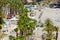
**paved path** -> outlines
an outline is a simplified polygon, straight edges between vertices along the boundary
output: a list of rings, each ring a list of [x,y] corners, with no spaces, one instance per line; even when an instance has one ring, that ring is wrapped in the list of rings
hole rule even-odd
[[[4,37],[3,36],[2,40],[9,40],[9,36],[8,35]]]
[[[38,27],[33,31],[34,33],[34,37],[33,35],[34,39],[38,40],[42,40],[42,38],[43,30],[42,32],[43,28],[39,27]]]
[[[60,27],[60,9],[56,9],[48,8],[44,8],[43,10],[42,8],[43,14],[41,17],[41,21],[43,22],[48,18],[50,18],[54,24],[55,25]]]

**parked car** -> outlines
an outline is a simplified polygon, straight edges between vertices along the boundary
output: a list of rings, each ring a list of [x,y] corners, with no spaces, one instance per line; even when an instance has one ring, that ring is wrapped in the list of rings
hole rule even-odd
[[[52,8],[60,8],[60,3],[56,4],[50,4],[49,7]]]
[[[55,5],[57,6],[54,8],[60,8],[60,3]]]
[[[54,8],[55,5],[56,7],[56,4],[50,4],[49,6],[50,8]]]

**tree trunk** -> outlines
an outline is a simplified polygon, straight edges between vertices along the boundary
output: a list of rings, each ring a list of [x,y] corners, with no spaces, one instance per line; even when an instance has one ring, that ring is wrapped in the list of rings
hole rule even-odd
[[[58,30],[56,33],[56,40],[58,39]]]
[[[31,34],[33,34],[33,29],[31,29]]]
[[[50,39],[45,39],[48,40],[52,40]]]
[[[23,36],[23,32],[24,31],[20,30],[20,35]]]
[[[24,30],[23,33],[24,36],[26,36],[26,30]]]
[[[10,8],[10,13],[12,17],[14,14],[14,9],[12,8]]]
[[[18,37],[18,32],[16,32],[16,37]]]

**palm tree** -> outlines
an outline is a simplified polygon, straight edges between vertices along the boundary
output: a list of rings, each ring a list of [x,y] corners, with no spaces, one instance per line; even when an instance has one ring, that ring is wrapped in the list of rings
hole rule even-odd
[[[27,8],[24,8],[24,5],[22,5],[20,9],[21,10],[19,15],[19,19],[18,22],[17,22],[18,28],[20,29],[20,34],[21,34],[21,36],[25,36],[26,37],[26,34],[28,36],[28,35],[32,34],[34,28],[34,29],[37,21],[33,19],[31,19],[28,17],[28,14],[27,14],[28,12]],[[23,3],[22,3],[23,4]],[[22,7],[23,6],[23,7]]]
[[[14,30],[16,33],[16,37],[18,37],[18,28],[15,28]]]
[[[49,20],[51,19],[47,19],[45,23],[45,28],[43,29],[47,32],[46,39],[47,40],[52,40],[53,39],[55,35],[53,35],[54,29],[54,27],[51,21]]]
[[[36,19],[35,21],[30,19],[27,14],[21,14],[20,16],[20,20],[18,20],[18,26],[20,26],[20,30],[23,31],[21,30],[25,30],[25,31],[29,29],[27,28],[33,29],[35,24],[36,24]],[[23,34],[23,33],[22,32],[22,34]]]

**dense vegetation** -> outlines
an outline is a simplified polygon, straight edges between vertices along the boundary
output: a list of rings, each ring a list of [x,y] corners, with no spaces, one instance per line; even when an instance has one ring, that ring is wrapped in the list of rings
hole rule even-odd
[[[7,7],[7,5],[10,9],[10,12],[13,8],[15,10],[16,9],[20,10],[20,13],[18,18],[20,19],[17,21],[17,23],[18,27],[15,29],[14,30],[16,33],[16,38],[15,36],[14,39],[15,40],[19,40],[17,39],[21,40],[25,40],[22,38],[25,38],[26,34],[27,36],[31,34],[32,34],[34,28],[37,21],[34,19],[30,19],[27,14],[28,12],[29,11],[25,8],[24,7],[24,0],[16,0],[18,1],[14,0],[0,0],[0,14],[2,14],[3,10],[3,7]],[[1,25],[3,23],[2,16],[3,15],[0,15],[0,19],[1,17],[0,21]],[[18,36],[18,30],[20,30],[20,36]],[[11,40],[13,39],[13,38],[12,36],[9,37],[12,38]],[[0,28],[1,30],[1,26]],[[23,36],[25,37],[22,37]]]

